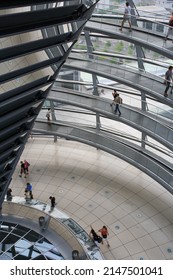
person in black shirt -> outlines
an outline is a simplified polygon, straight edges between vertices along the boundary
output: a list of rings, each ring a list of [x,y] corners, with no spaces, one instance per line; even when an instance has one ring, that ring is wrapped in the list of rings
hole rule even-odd
[[[20,161],[20,169],[21,167],[19,177],[22,177],[22,174],[26,175],[25,174],[25,165],[23,161]]]
[[[7,201],[11,201],[12,199],[12,189],[10,188],[8,188],[7,193]]]
[[[102,243],[103,245],[103,240],[101,236],[97,234],[93,228],[92,227],[91,225],[91,230],[89,235],[96,245],[97,246],[99,247],[99,243]]]
[[[51,211],[54,209],[55,205],[55,197],[50,196],[49,198],[51,202]]]
[[[172,70],[173,70],[173,66],[169,66],[169,67],[165,74],[165,78],[164,83],[166,86],[164,93],[164,96],[167,97],[168,95],[167,93],[171,85],[173,79],[173,75]],[[171,92],[169,93],[172,93],[172,89],[171,87]]]

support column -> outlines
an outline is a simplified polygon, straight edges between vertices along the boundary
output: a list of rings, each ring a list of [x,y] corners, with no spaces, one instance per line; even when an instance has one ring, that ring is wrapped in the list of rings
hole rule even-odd
[[[142,47],[138,45],[135,45],[137,58],[138,66],[139,70],[144,71],[142,70],[146,70],[145,69],[142,58],[146,57],[145,56]],[[134,0],[130,0],[128,1],[132,9],[131,12],[132,17],[131,18],[132,26],[138,26],[137,22],[136,15],[138,16],[139,14],[135,5],[133,1]],[[141,109],[144,111],[146,111],[146,97],[145,93],[141,92]],[[145,148],[145,144],[146,134],[142,132],[141,146],[144,148]]]
[[[86,42],[87,47],[88,55],[90,59],[94,59],[93,52],[94,49],[91,41],[89,31],[84,30]],[[93,95],[99,96],[98,88],[98,84],[99,82],[96,74],[92,74],[93,90]],[[96,112],[96,130],[100,130],[101,124],[100,120],[100,116],[99,113]]]
[[[50,102],[51,115],[52,121],[56,121],[56,118],[54,108],[54,103],[51,99]],[[54,142],[57,142],[57,136],[54,136]]]

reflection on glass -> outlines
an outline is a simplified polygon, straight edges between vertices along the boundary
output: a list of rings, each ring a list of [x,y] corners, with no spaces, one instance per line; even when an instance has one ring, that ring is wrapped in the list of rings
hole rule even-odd
[[[6,254],[0,254],[0,260],[11,260],[12,258],[12,257]]]
[[[69,219],[67,220],[63,223],[73,231],[76,233],[74,234],[78,234],[83,231],[83,229],[71,219]]]
[[[56,248],[53,248],[53,249],[45,253],[45,255],[46,259],[53,260],[63,260],[64,259],[62,255],[61,256],[60,252],[57,251]]]
[[[35,245],[35,246],[39,251],[43,252],[47,252],[47,251],[52,249],[54,247],[47,239],[43,238],[41,244],[40,242],[36,242]]]
[[[10,259],[19,260],[31,259],[36,260],[60,260],[64,259],[60,252],[54,247],[54,245],[41,235],[38,233],[23,226],[0,221],[0,260],[12,260]]]

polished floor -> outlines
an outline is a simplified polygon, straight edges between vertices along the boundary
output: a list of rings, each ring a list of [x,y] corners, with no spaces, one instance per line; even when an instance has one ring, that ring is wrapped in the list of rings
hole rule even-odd
[[[59,139],[55,144],[51,138],[35,138],[29,139],[24,150],[21,160],[25,159],[30,162],[30,173],[27,178],[19,178],[20,167],[20,163],[17,167],[12,179],[11,186],[13,195],[17,195],[24,196],[24,191],[26,182],[31,182],[33,186],[33,193],[35,198],[45,202],[50,203],[49,196],[52,195],[56,196],[57,207],[75,220],[89,233],[91,224],[96,231],[104,225],[108,226],[110,249],[104,244],[100,246],[101,251],[106,259],[153,259],[151,260],[173,259],[173,196],[151,178],[139,170],[127,163],[113,156],[95,148],[80,143]]]

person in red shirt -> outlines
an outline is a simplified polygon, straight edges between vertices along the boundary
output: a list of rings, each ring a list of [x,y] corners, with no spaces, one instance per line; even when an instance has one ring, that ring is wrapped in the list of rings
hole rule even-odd
[[[104,240],[106,241],[108,247],[110,247],[110,245],[107,239],[107,237],[109,234],[108,230],[106,226],[103,226],[100,230],[99,228],[99,232],[100,232],[103,239]]]
[[[29,169],[30,163],[25,160],[24,161],[24,167],[25,179],[26,177],[29,173]]]

